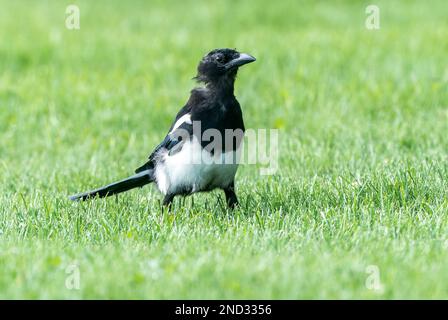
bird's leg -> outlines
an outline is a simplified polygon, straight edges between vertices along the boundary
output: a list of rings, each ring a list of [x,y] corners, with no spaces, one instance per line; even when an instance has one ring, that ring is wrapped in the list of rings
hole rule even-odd
[[[168,194],[164,197],[162,205],[168,209],[168,211],[171,211],[172,203],[172,202],[174,198],[174,194]]]
[[[238,200],[235,191],[234,182],[232,182],[228,187],[223,189],[226,197],[226,201],[228,206],[230,209],[234,209],[238,204]]]

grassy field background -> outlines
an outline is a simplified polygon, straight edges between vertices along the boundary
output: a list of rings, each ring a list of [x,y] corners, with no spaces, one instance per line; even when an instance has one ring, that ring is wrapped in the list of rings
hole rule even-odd
[[[444,1],[374,1],[381,11],[381,30],[369,31],[364,27],[366,1],[113,1],[74,1],[81,10],[80,30],[65,29],[65,1],[0,1],[0,298],[313,298],[448,298],[448,66],[448,4]],[[213,47],[233,47],[257,56],[257,62],[241,69],[235,92],[242,106],[247,128],[279,128],[279,170],[275,176],[259,176],[259,166],[240,166],[236,180],[242,208],[234,212],[225,211],[220,191],[177,200],[174,212],[161,214],[159,194],[152,186],[106,200],[83,203],[71,203],[66,196],[127,176],[144,160],[166,132],[177,110],[186,102],[199,59]],[[69,285],[79,274],[79,290]]]

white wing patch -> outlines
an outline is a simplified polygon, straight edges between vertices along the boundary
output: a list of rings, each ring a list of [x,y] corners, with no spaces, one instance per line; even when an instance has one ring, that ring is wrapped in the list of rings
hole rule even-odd
[[[169,132],[172,133],[174,131],[184,123],[191,124],[192,124],[191,117],[192,116],[188,113],[179,118],[174,125],[172,130]]]

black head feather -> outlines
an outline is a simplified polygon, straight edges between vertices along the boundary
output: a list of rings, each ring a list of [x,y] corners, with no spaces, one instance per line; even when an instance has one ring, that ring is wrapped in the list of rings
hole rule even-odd
[[[234,49],[224,48],[222,49],[217,49],[213,50],[203,57],[199,64],[197,69],[198,73],[196,77],[195,77],[198,81],[208,83],[219,82],[223,79],[235,79],[236,74],[239,66],[255,61],[255,58],[247,54],[241,53]]]

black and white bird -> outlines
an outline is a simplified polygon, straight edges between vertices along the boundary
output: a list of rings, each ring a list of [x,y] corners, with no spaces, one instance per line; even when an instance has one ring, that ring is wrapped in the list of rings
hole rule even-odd
[[[240,105],[234,95],[234,84],[239,67],[257,60],[253,56],[230,49],[215,49],[203,57],[198,66],[196,80],[206,86],[193,89],[187,103],[178,113],[165,138],[154,150],[145,164],[135,170],[136,174],[125,179],[91,191],[72,196],[71,200],[85,200],[97,197],[106,197],[116,194],[154,182],[164,197],[163,204],[169,206],[176,195],[188,195],[193,193],[210,191],[218,188],[224,191],[227,204],[230,208],[234,208],[238,203],[234,180],[238,165],[237,154],[240,149],[245,128]],[[207,132],[215,133],[213,140],[220,136],[227,140],[217,144],[213,144],[214,148],[210,147],[212,140]],[[234,159],[231,161],[223,161],[223,159]],[[229,132],[233,132],[229,139]]]

